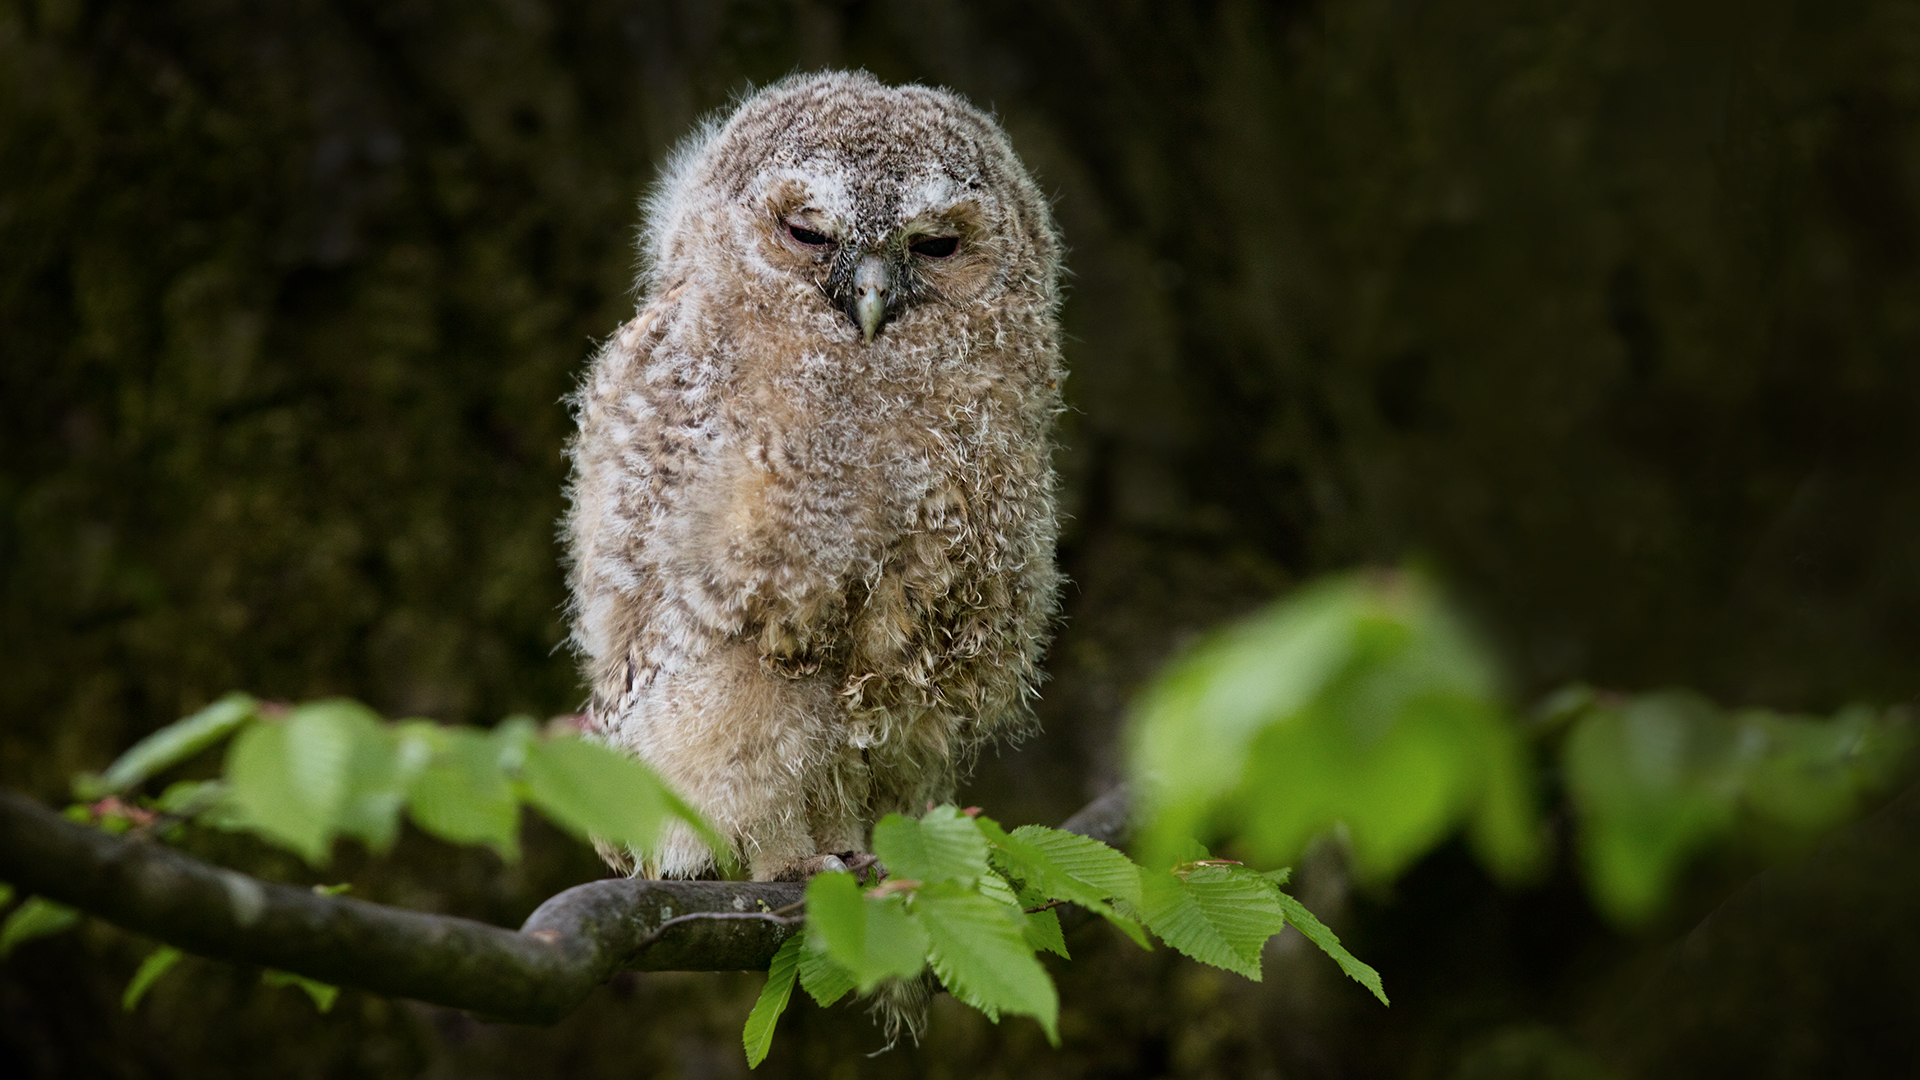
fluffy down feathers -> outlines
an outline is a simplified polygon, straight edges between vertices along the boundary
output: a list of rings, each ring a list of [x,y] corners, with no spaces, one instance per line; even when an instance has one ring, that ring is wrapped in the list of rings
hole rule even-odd
[[[956,774],[983,741],[1024,725],[1056,606],[1054,483],[1047,435],[1059,406],[1058,245],[1046,203],[993,120],[950,93],[836,73],[790,78],[743,101],[727,121],[701,129],[676,158],[648,209],[641,311],[599,350],[579,392],[569,535],[575,645],[586,660],[596,730],[649,762],[729,835],[756,879],[795,875],[817,853],[863,851],[874,819],[950,797]],[[692,877],[710,870],[710,855],[688,835],[645,855],[647,875]],[[849,290],[884,281],[884,323],[866,341]]]

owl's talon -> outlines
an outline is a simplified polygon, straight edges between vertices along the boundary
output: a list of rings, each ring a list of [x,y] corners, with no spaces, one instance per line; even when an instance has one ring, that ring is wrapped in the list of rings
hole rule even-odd
[[[884,869],[878,862],[876,856],[864,852],[844,853],[842,858],[849,871],[859,880],[865,884],[875,884],[886,875]]]
[[[860,874],[860,872],[873,865],[874,859],[870,854],[855,852],[823,853],[797,860],[775,874],[772,880],[785,881],[805,881],[818,874],[835,872]]]

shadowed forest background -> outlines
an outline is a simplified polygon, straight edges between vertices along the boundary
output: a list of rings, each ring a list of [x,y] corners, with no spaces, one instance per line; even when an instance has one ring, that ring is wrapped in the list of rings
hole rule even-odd
[[[1034,740],[986,758],[963,797],[1007,823],[1060,821],[1116,777],[1116,733],[1131,693],[1193,637],[1324,571],[1419,558],[1448,581],[1502,648],[1522,702],[1576,679],[1629,690],[1688,685],[1726,704],[1814,711],[1915,698],[1920,587],[1920,11],[1907,3],[1394,2],[1142,4],[307,0],[274,5],[7,0],[0,27],[0,781],[49,801],[143,734],[236,687],[277,699],[349,694],[386,714],[468,723],[572,711],[584,695],[564,642],[558,544],[570,393],[595,342],[632,314],[636,207],[662,159],[702,115],[786,72],[838,66],[951,87],[997,113],[1054,204],[1070,250],[1062,562],[1072,580]],[[1302,867],[1299,894],[1387,979],[1389,1010],[1289,933],[1270,946],[1262,985],[1085,928],[1060,977],[1064,1049],[943,1000],[926,1045],[866,1060],[880,1040],[859,1010],[796,1008],[760,1072],[770,1076],[1497,1077],[1909,1075],[1920,1057],[1919,807],[1909,794],[1803,861],[1705,860],[1661,922],[1633,936],[1609,929],[1565,870],[1531,890],[1502,892],[1454,845],[1383,893],[1349,889],[1331,848]],[[347,992],[329,1015],[233,966],[189,960],[128,1015],[119,993],[148,943],[100,925],[26,946],[0,966],[0,1071],[16,1076],[745,1076],[738,1033],[760,975],[624,976],[553,1029],[489,1026],[453,1011]],[[328,875],[364,897],[516,925],[547,894],[602,873],[591,852],[533,824],[521,864],[408,836],[388,862],[348,854]],[[300,868],[237,839],[229,855],[266,874]]]

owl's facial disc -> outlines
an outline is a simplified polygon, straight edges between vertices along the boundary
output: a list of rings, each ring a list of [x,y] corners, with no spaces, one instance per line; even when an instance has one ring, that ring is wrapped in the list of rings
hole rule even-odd
[[[869,345],[895,319],[922,302],[964,300],[974,294],[990,273],[989,252],[966,241],[981,229],[982,209],[973,195],[952,204],[945,201],[949,184],[919,198],[931,206],[902,208],[900,198],[883,193],[864,199],[814,178],[779,177],[761,202],[767,251],[780,265],[806,277]]]

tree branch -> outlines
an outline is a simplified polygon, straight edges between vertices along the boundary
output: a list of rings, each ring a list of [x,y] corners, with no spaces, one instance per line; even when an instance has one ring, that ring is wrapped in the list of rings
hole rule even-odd
[[[282,969],[321,981],[473,1011],[496,1020],[551,1024],[573,1011],[596,987],[621,970],[692,971],[763,969],[802,920],[778,912],[801,903],[801,883],[608,879],[575,886],[545,901],[517,932],[462,918],[417,912],[265,881],[210,864],[148,840],[113,835],[72,822],[20,794],[0,790],[0,880],[205,957]],[[1117,787],[1075,815],[1062,827],[1115,844],[1128,833],[1126,791]]]
[[[1059,827],[1064,831],[1080,834],[1115,847],[1122,847],[1131,839],[1135,823],[1133,814],[1134,804],[1128,783],[1120,783],[1111,788],[1071,816]]]

